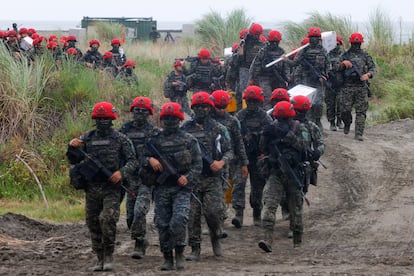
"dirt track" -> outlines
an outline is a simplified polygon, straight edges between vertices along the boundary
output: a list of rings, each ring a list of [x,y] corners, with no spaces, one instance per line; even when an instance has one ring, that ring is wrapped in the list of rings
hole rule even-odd
[[[328,169],[320,168],[319,187],[311,187],[308,197],[312,206],[305,206],[305,224],[304,245],[299,249],[293,249],[292,241],[286,238],[289,222],[280,220],[279,213],[272,253],[265,254],[256,244],[262,237],[261,229],[252,225],[251,208],[247,207],[245,225],[241,230],[233,228],[227,220],[226,227],[229,237],[223,240],[224,257],[218,258],[213,256],[210,244],[206,237],[202,245],[202,260],[198,262],[188,262],[186,271],[161,273],[159,266],[162,262],[156,233],[153,228],[149,230],[150,246],[144,260],[135,260],[129,257],[134,244],[129,237],[124,218],[120,220],[115,257],[116,264],[114,272],[105,275],[159,274],[170,275],[357,275],[414,275],[414,269],[414,188],[413,184],[414,174],[414,120],[404,120],[368,128],[363,143],[353,139],[353,131],[348,135],[338,132],[326,132],[327,153],[321,158]],[[19,215],[7,214],[0,217],[0,275],[79,275],[100,274],[87,271],[94,257],[91,251],[87,228],[84,224],[52,224],[36,221]]]

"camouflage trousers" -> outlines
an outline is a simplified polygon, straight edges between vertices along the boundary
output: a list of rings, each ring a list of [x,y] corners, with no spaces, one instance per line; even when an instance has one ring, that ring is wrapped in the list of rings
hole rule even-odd
[[[180,187],[177,185],[172,186],[160,185],[154,189],[155,213],[155,223],[159,233],[160,248],[161,252],[170,252],[177,246],[186,246],[186,233],[189,217],[191,193],[188,189]]]
[[[329,122],[335,121],[337,119],[341,119],[340,110],[340,90],[339,88],[333,89],[331,90],[326,88],[325,91],[325,96],[326,110],[327,118]]]
[[[190,108],[189,104],[188,99],[186,96],[174,96],[176,97],[172,97],[169,99],[173,102],[179,103],[181,105],[182,109],[183,113],[184,112],[191,117],[193,113],[191,109]]]
[[[340,103],[341,117],[345,125],[352,125],[352,108],[354,107],[356,112],[355,123],[355,135],[363,135],[364,133],[366,117],[366,113],[368,109],[368,92],[366,88],[362,86],[346,86],[341,89],[341,98]]]
[[[308,113],[308,119],[315,123],[320,127],[319,123],[322,116],[323,110],[323,87],[321,83],[319,82],[305,82],[305,85],[316,88],[317,89],[314,96],[312,100],[312,104],[311,109]]]
[[[266,111],[274,107],[272,105],[270,100],[273,90],[277,88],[286,88],[285,84],[275,81],[275,78],[273,78],[269,76],[262,76],[260,77],[259,78],[259,82],[258,86],[260,86],[261,87],[264,94],[264,104],[263,106]]]
[[[127,197],[126,204],[127,222],[130,227],[131,233],[131,238],[134,240],[144,240],[146,235],[146,216],[149,212],[152,195],[152,189],[142,183],[140,179],[134,179],[130,185],[132,191],[136,194],[136,198],[134,198],[128,194]]]
[[[107,186],[110,184],[95,183],[88,186],[85,195],[85,202],[86,200],[85,210],[86,224],[90,232],[93,251],[98,254],[103,252],[108,255],[111,255],[114,251],[116,236],[116,228],[120,213],[120,190],[118,186],[111,187]]]
[[[247,86],[248,86],[248,82],[250,77],[249,68],[246,68],[243,67],[239,68],[239,73],[238,84],[236,87],[236,96],[237,110],[241,110],[242,108],[242,96]]]
[[[233,180],[232,199],[232,207],[236,209],[238,208],[240,209],[244,209],[245,205],[245,192],[246,180],[242,178],[241,167],[241,163],[237,160],[232,160],[234,161],[230,162],[229,169],[229,175],[232,180]]]
[[[272,170],[272,171],[267,181],[263,191],[262,227],[266,230],[273,230],[276,220],[276,212],[282,198],[284,192],[286,191],[288,199],[288,203],[290,215],[290,230],[299,233],[303,233],[303,204],[302,191],[298,190],[294,182],[278,170]]]
[[[199,176],[199,182],[196,186],[191,199],[191,205],[189,222],[188,226],[189,244],[193,246],[201,244],[201,216],[204,215],[211,236],[216,236],[220,234],[221,230],[224,201],[224,195],[223,191],[222,180],[217,176],[208,177],[204,176]]]
[[[250,184],[251,189],[249,198],[250,206],[254,209],[262,210],[262,198],[263,190],[265,183],[265,179],[260,175],[258,165],[250,161],[250,165],[248,165]],[[232,202],[233,208],[238,208],[245,209],[245,190],[247,179],[241,178],[240,182],[233,184],[235,185],[233,189],[232,198]]]

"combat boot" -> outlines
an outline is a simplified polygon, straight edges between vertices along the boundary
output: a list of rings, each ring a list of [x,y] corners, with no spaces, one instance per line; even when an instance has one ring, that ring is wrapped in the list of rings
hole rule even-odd
[[[339,129],[343,129],[344,127],[344,125],[341,119],[339,118],[338,117],[336,124],[336,125]]]
[[[333,131],[337,131],[336,124],[335,126],[335,121],[333,120],[331,121],[330,122],[330,130]]]
[[[160,270],[165,271],[174,270],[174,265],[173,252],[171,251],[167,252],[165,252],[163,253],[164,257],[164,263],[160,266]]]
[[[271,247],[273,239],[273,230],[266,229],[264,233],[264,239],[259,241],[258,246],[264,251],[268,253],[272,252],[272,247]]]
[[[261,226],[261,209],[253,209],[253,221],[255,226]]]
[[[175,249],[175,253],[176,269],[179,270],[180,270],[185,268],[185,258],[183,254],[185,246],[176,246]]]
[[[350,131],[350,125],[346,124],[345,125],[343,130],[344,132],[344,134],[348,134]]]
[[[98,260],[95,266],[92,267],[92,270],[95,271],[102,271],[103,269],[104,261],[103,250],[102,252],[98,252],[97,255]]]
[[[232,220],[232,224],[237,228],[241,228],[243,224],[243,209],[239,208],[235,209],[235,216]]]
[[[362,135],[360,134],[356,134],[355,137],[355,139],[359,141],[363,141],[364,140]]]
[[[215,236],[211,236],[211,241],[213,252],[215,256],[222,256],[222,252],[221,245],[219,237]]]
[[[302,240],[302,233],[295,231],[293,231],[293,244],[294,248],[297,248],[301,246]]]
[[[134,250],[132,254],[131,255],[132,258],[137,259],[142,259],[145,255],[146,248],[148,247],[148,243],[147,240],[143,239],[136,239]]]
[[[188,261],[196,261],[200,260],[200,253],[201,251],[200,244],[199,244],[192,246],[192,250],[191,254],[186,257],[185,259]]]
[[[113,257],[112,253],[110,254],[105,254],[103,267],[103,271],[112,271],[113,269]]]

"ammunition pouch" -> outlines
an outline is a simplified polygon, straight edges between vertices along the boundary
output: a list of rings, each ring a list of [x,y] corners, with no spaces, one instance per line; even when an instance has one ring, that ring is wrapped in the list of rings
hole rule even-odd
[[[80,171],[80,167],[81,168],[83,164],[82,163],[78,163],[80,164],[72,165],[69,171],[70,183],[71,186],[77,190],[84,190],[87,188],[88,184],[87,180],[86,179],[82,174]]]

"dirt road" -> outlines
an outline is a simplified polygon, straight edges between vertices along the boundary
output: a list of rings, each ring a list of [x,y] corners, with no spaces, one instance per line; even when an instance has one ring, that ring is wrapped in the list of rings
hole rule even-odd
[[[303,247],[293,250],[292,240],[287,239],[288,222],[282,220],[279,211],[272,253],[264,253],[256,244],[262,237],[261,229],[252,225],[251,208],[247,208],[244,228],[236,229],[226,220],[226,227],[229,237],[223,240],[224,257],[220,258],[214,257],[206,235],[202,245],[202,259],[198,262],[188,262],[186,271],[161,273],[158,269],[163,260],[159,251],[157,234],[152,227],[149,232],[150,246],[144,259],[136,260],[129,257],[133,247],[123,218],[120,222],[115,257],[115,271],[107,275],[294,275],[414,275],[414,184],[414,120],[404,120],[368,128],[364,143],[353,139],[353,131],[348,135],[338,132],[326,132],[325,139],[328,151],[321,159],[329,169],[320,168],[319,187],[311,187],[308,197],[311,202],[311,206],[305,206],[305,230]],[[88,233],[85,224],[52,224],[36,221],[20,215],[7,214],[0,217],[0,275],[91,275],[88,269],[95,260],[90,248]]]

